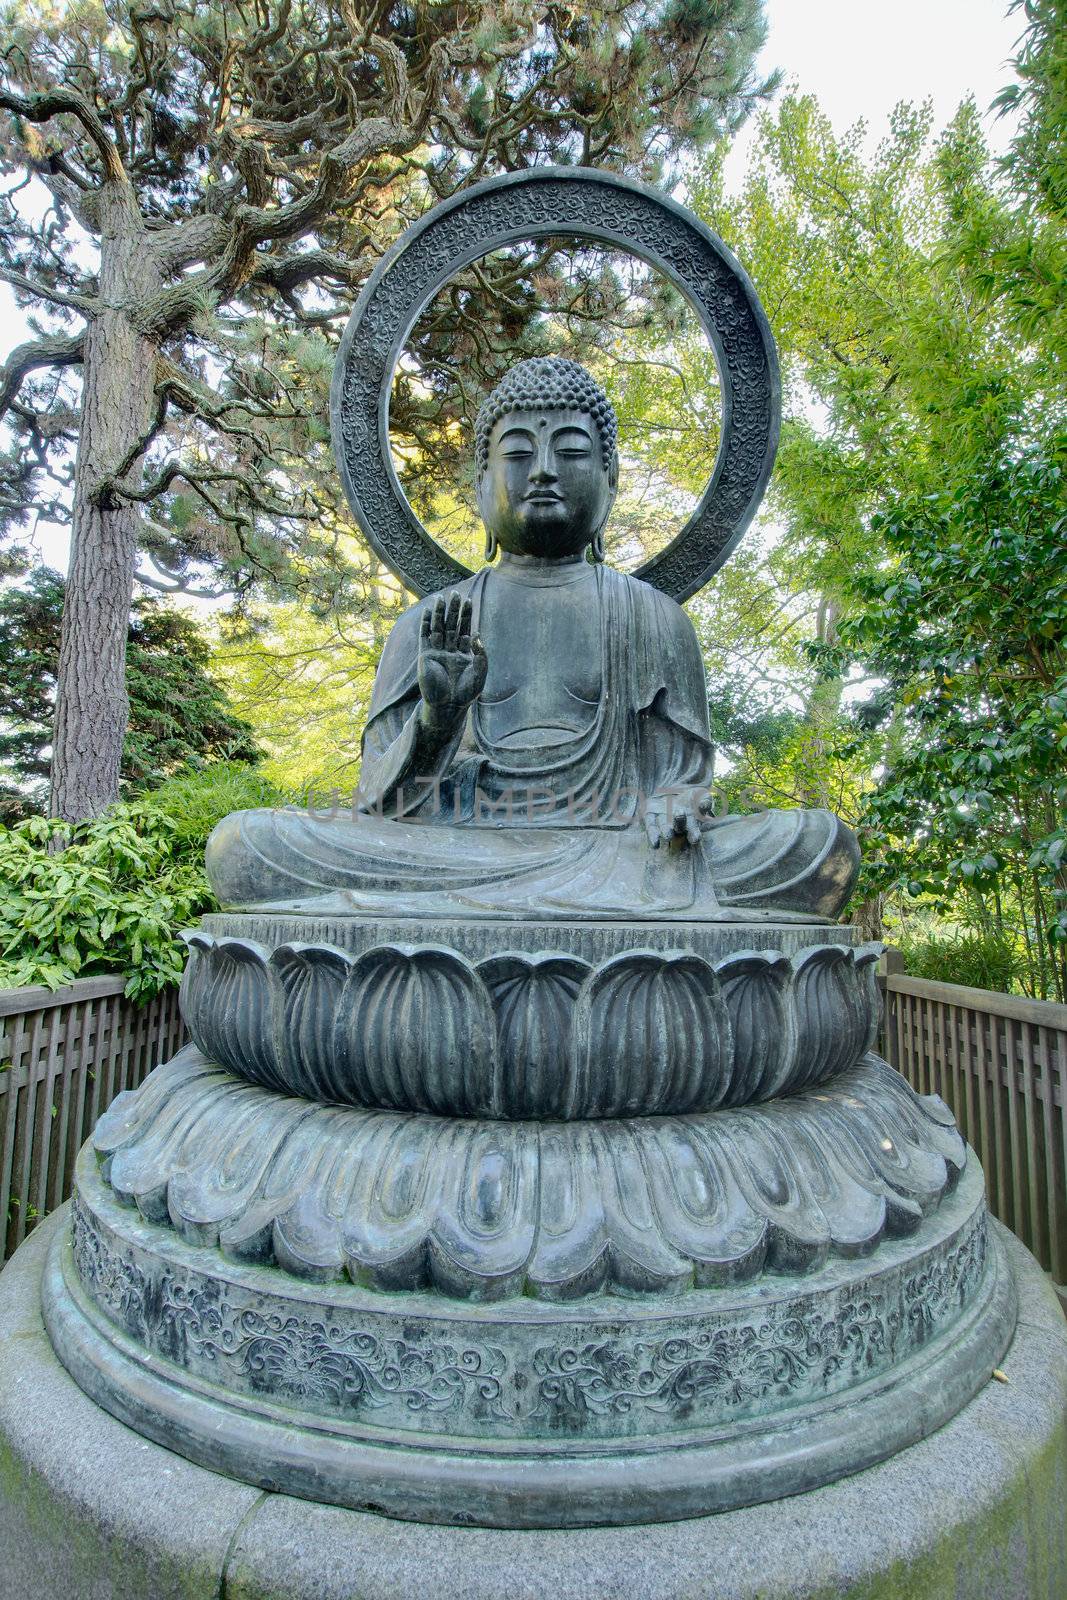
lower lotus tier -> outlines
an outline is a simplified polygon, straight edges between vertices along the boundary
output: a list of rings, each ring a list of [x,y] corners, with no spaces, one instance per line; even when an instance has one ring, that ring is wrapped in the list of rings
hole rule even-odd
[[[943,1101],[917,1095],[887,1063],[870,1054],[829,1084],[766,1104],[683,1117],[563,1122],[471,1121],[311,1104],[244,1081],[187,1048],[134,1091],[118,1096],[92,1136],[103,1179],[119,1200],[231,1260],[271,1263],[306,1281],[342,1279],[384,1290],[435,1290],[450,1297],[489,1301],[519,1294],[561,1302],[594,1292],[671,1293],[743,1281],[764,1272],[810,1273],[831,1258],[863,1255],[885,1237],[912,1233],[952,1189],[967,1159],[965,1146]],[[84,1188],[96,1166],[87,1150],[79,1170]]]
[[[1015,1327],[1015,1292],[986,1219],[981,1171],[973,1159],[955,1189],[908,1239],[885,1240],[869,1258],[831,1261],[804,1279],[763,1277],[750,1284],[663,1297],[592,1296],[567,1307],[520,1298],[487,1306],[462,1305],[433,1294],[385,1294],[346,1283],[313,1286],[267,1267],[230,1262],[118,1203],[88,1152],[80,1164],[72,1238],[59,1235],[43,1283],[46,1322],[59,1358],[86,1392],[121,1421],[205,1466],[274,1490],[420,1520],[522,1527],[640,1522],[692,1516],[803,1491],[872,1464],[933,1430],[967,1403],[998,1363]]]

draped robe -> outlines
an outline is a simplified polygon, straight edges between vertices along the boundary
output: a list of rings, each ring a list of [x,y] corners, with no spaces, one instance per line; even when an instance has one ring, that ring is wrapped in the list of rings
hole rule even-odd
[[[430,595],[401,615],[387,642],[377,674],[364,739],[360,791],[352,814],[322,816],[292,809],[236,813],[219,825],[207,848],[208,874],[223,904],[277,904],[318,913],[714,920],[778,913],[815,921],[834,914],[854,875],[854,840],[828,812],[786,812],[717,820],[696,847],[651,849],[642,826],[642,806],[650,796],[704,791],[711,775],[712,756],[703,665],[695,632],[679,606],[659,591],[612,568],[596,567],[601,694],[584,729],[531,748],[493,743],[482,706],[475,701],[442,760],[437,779],[414,773],[397,789],[396,779],[409,763],[419,696],[417,672],[422,617],[437,597]],[[489,568],[455,586],[472,601],[474,632],[479,632]]]

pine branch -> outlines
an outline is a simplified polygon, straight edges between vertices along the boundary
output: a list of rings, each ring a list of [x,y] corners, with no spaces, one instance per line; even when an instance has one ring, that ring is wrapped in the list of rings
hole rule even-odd
[[[45,367],[62,367],[80,363],[83,357],[84,330],[74,335],[57,335],[23,343],[14,349],[0,373],[0,418],[9,409],[24,379],[30,372]]]
[[[249,280],[250,284],[270,286],[286,294],[317,278],[327,278],[354,288],[362,282],[363,272],[355,267],[351,258],[342,257],[324,250],[316,250],[282,256],[257,254],[255,271]],[[351,247],[355,256],[372,246],[374,241],[368,236],[364,236]]]
[[[269,208],[250,206],[243,208],[239,216],[240,230],[249,244],[299,237],[332,214],[335,206],[344,196],[356,170],[377,155],[413,149],[419,141],[417,132],[387,117],[374,117],[363,120],[340,143],[322,154],[318,176],[307,195],[291,203]]]
[[[168,565],[160,556],[150,550],[146,553],[149,560],[160,576],[155,577],[139,569],[135,573],[136,581],[146,587],[168,596],[179,595],[210,600],[219,599],[234,592],[232,587],[225,586],[208,588],[194,584],[191,578]],[[146,532],[162,538],[172,538],[170,532],[161,525],[145,518],[142,524]]]
[[[38,280],[32,279],[18,271],[0,264],[0,281],[5,281],[22,292],[57,306],[78,311],[85,315],[90,315],[98,309],[100,302],[96,297],[68,294]]]
[[[114,143],[108,135],[96,111],[79,91],[70,87],[53,88],[44,92],[27,96],[19,93],[13,89],[0,86],[0,108],[8,110],[30,122],[39,123],[51,120],[53,116],[71,114],[78,120],[100,156],[106,181],[126,182],[126,173]]]
[[[197,261],[206,261],[224,251],[230,230],[226,220],[216,212],[201,212],[180,223],[167,223],[154,228],[148,223],[148,235],[151,246],[163,271],[177,271]]]
[[[297,420],[303,413],[293,406],[288,409],[260,404],[250,399],[222,399],[203,384],[165,358],[159,357],[158,391],[187,414],[219,426],[221,431],[243,434],[265,451],[268,447],[246,428],[240,428],[223,420],[229,412],[236,413],[252,420],[281,421]]]

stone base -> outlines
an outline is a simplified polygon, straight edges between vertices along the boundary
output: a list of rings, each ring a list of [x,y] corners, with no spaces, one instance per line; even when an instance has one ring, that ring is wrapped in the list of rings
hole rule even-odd
[[[953,1421],[886,1463],[807,1494],[717,1516],[651,1527],[564,1532],[425,1527],[264,1492],[204,1470],[131,1432],[90,1402],[53,1355],[40,1315],[40,1279],[49,1244],[68,1224],[66,1209],[39,1227],[0,1277],[0,1548],[0,1600],[312,1600],[500,1600],[597,1596],[601,1600],[828,1600],[839,1596],[861,1600],[1061,1600],[1067,1589],[1067,1327],[1044,1276],[1020,1243],[996,1228],[1020,1292],[1020,1318],[1015,1338],[1000,1363],[1009,1382],[988,1382]]]

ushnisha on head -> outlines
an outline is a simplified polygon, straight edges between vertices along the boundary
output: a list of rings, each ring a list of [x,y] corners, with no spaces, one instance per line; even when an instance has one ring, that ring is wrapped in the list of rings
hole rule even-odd
[[[486,560],[492,560],[498,546],[511,553],[561,560],[580,555],[591,546],[595,559],[603,559],[603,531],[616,494],[618,477],[617,424],[614,411],[603,389],[581,365],[561,357],[533,358],[515,365],[487,398],[477,416],[475,432],[477,501],[486,530]]]

